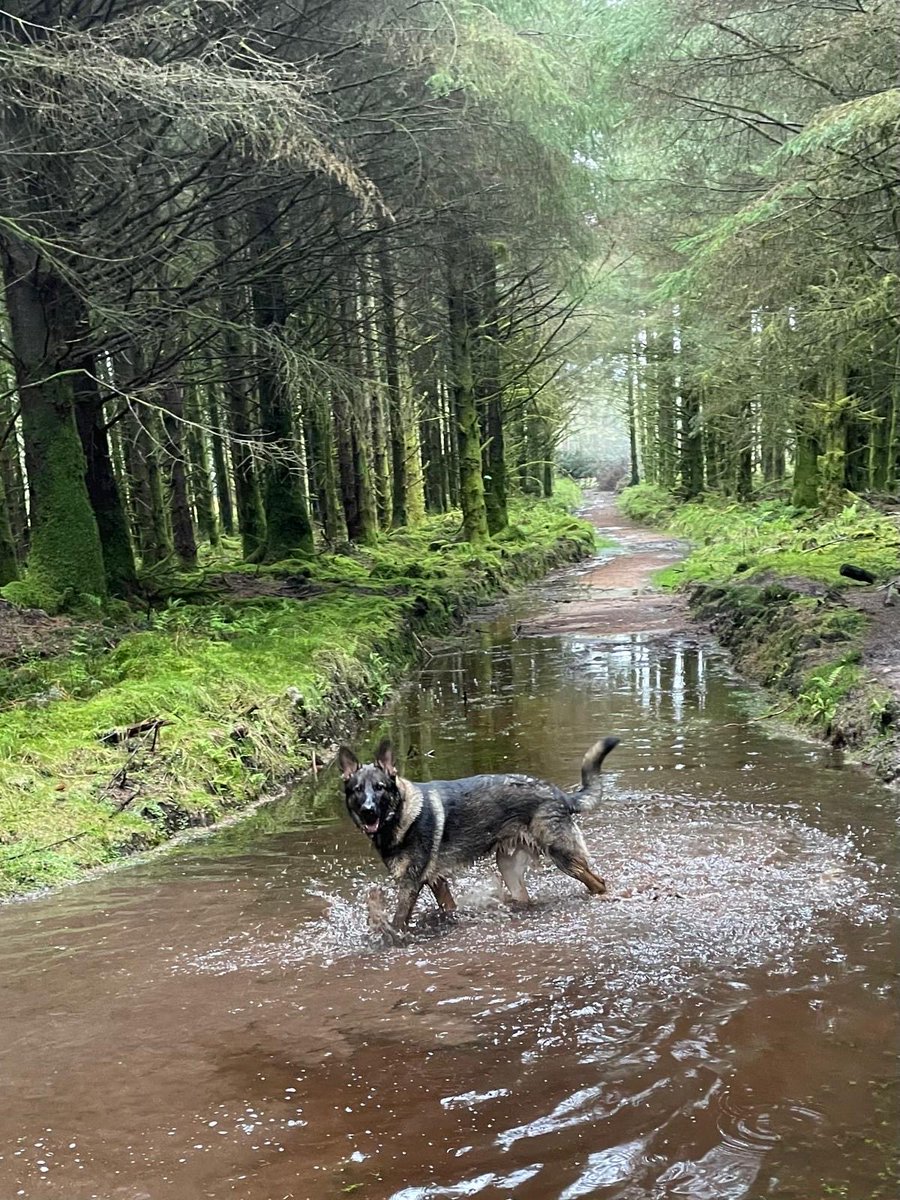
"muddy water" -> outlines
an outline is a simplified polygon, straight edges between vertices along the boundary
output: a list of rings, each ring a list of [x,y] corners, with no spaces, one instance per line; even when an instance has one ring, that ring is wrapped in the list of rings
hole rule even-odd
[[[673,551],[629,528],[619,530],[633,553],[571,573],[509,611],[484,617],[462,647],[435,655],[377,730],[391,730],[415,778],[517,767],[573,784],[586,745],[609,731],[620,735],[602,804],[584,821],[586,840],[611,889],[609,901],[589,900],[573,881],[547,870],[532,879],[533,910],[507,910],[486,864],[459,878],[460,919],[442,925],[424,902],[410,947],[386,952],[367,944],[363,896],[380,874],[362,838],[342,818],[333,774],[214,838],[150,864],[0,911],[0,1198],[301,1200],[476,1197],[524,1200],[691,1197],[695,1200],[895,1197],[896,1007],[896,798],[819,747],[764,735],[747,714],[759,700],[744,693],[715,649],[684,628],[683,613],[642,591],[647,570]]]

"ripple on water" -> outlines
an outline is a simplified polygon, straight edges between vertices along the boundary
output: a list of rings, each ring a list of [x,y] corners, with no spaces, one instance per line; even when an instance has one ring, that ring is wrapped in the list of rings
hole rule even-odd
[[[427,964],[438,954],[442,964],[479,961],[482,981],[503,977],[504,955],[526,969],[529,951],[536,967],[551,961],[577,968],[580,961],[603,973],[606,993],[642,986],[680,985],[720,963],[727,964],[732,978],[744,969],[765,964],[772,973],[789,971],[796,955],[814,943],[823,943],[837,917],[864,924],[883,919],[882,905],[872,887],[874,867],[859,856],[849,836],[833,836],[773,807],[656,798],[652,801],[610,802],[585,820],[585,836],[611,891],[600,903],[585,896],[578,885],[549,866],[538,869],[529,880],[534,907],[524,911],[507,908],[489,864],[480,864],[458,875],[454,887],[461,910],[453,923],[437,921],[437,914],[422,900],[410,946],[386,954],[372,946],[366,926],[366,898],[373,876],[358,875],[343,894],[321,880],[306,880],[305,893],[321,902],[321,915],[289,933],[264,940],[256,933],[237,933],[200,954],[179,959],[175,970],[212,973],[279,968],[296,970],[306,961],[325,967],[351,955],[376,971],[399,955]]]

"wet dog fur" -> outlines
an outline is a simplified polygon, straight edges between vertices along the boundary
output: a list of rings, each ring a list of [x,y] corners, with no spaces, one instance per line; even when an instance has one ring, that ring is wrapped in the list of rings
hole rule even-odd
[[[450,781],[413,782],[399,775],[389,740],[381,741],[371,764],[361,765],[353,750],[342,746],[338,754],[348,812],[356,825],[370,838],[400,890],[392,922],[381,921],[385,941],[402,941],[421,889],[427,885],[443,912],[454,912],[456,907],[446,876],[454,870],[494,852],[501,877],[515,902],[529,902],[523,876],[530,862],[545,853],[560,870],[583,883],[590,893],[601,896],[607,889],[604,880],[593,871],[576,818],[598,796],[600,771],[604,759],[618,743],[617,738],[607,738],[588,749],[581,766],[581,786],[569,793],[535,777],[519,774],[487,774]]]

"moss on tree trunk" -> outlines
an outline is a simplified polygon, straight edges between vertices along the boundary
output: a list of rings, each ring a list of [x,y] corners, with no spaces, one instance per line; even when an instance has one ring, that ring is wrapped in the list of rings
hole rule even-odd
[[[66,348],[77,338],[76,306],[65,282],[51,266],[42,265],[32,248],[9,237],[2,245],[3,272],[21,408],[22,426],[31,502],[32,534],[26,583],[32,600],[42,607],[54,607],[62,600],[87,595],[106,596],[106,581],[99,533],[85,483],[85,461],[75,422],[72,375],[66,372]]]
[[[18,563],[15,544],[9,519],[2,477],[0,477],[0,587],[18,579]]]
[[[267,337],[258,349],[257,378],[262,433],[270,447],[271,457],[265,466],[262,495],[266,521],[266,537],[263,557],[268,561],[276,561],[298,553],[311,554],[314,549],[313,532],[300,475],[290,396],[275,344],[280,337],[288,315],[283,276],[279,269],[273,269],[265,278],[255,281],[252,290],[256,321]],[[258,206],[254,214],[254,248],[261,256],[276,255],[278,250],[277,211],[273,202],[265,201]]]
[[[112,595],[127,595],[133,592],[138,580],[127,514],[113,467],[108,434],[104,421],[104,407],[96,380],[93,360],[82,364],[84,369],[74,379],[76,421],[86,464],[85,481],[101,541],[107,586]]]
[[[379,256],[382,316],[382,344],[390,429],[392,493],[392,523],[396,528],[407,524],[408,474],[406,432],[400,383],[395,289],[392,264],[388,248],[382,243]]]
[[[489,536],[482,473],[480,433],[472,363],[472,338],[477,316],[472,300],[471,281],[466,260],[460,256],[459,247],[450,241],[448,245],[448,305],[451,376],[454,395],[459,469],[460,499],[465,537],[474,544],[483,543]]]
[[[483,472],[485,505],[489,532],[494,535],[508,526],[507,485],[503,400],[499,345],[499,323],[496,268],[493,250],[488,245],[480,245],[475,263],[478,315],[474,360],[476,371],[476,391],[480,408],[483,434]]]

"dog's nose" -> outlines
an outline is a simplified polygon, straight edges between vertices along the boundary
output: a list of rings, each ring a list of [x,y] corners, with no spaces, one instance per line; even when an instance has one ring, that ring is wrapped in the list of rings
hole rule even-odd
[[[364,802],[360,808],[360,815],[368,821],[374,819],[377,815],[378,812],[377,807],[373,801],[367,801]]]

